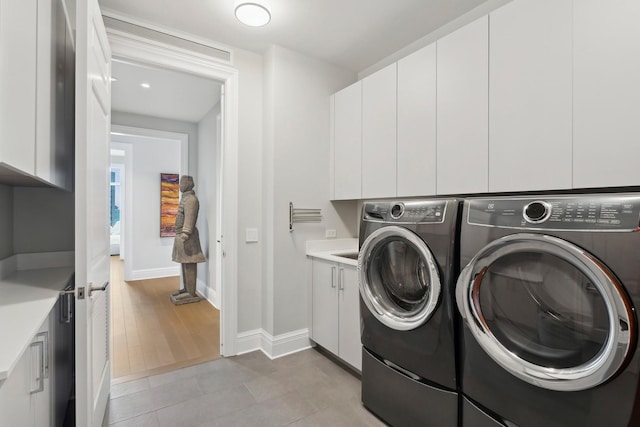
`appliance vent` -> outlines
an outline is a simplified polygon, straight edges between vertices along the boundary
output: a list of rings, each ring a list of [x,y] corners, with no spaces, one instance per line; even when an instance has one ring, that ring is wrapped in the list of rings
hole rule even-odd
[[[230,64],[232,55],[231,51],[221,48],[169,34],[143,26],[112,17],[103,15],[104,24],[106,28],[127,33],[133,35],[179,48],[187,50],[211,57],[226,63]]]

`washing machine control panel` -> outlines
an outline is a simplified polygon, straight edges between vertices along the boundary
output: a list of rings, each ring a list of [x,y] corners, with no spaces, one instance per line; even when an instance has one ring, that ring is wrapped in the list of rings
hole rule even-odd
[[[469,224],[511,228],[555,230],[625,230],[636,231],[640,226],[640,195],[607,195],[581,196],[551,196],[542,198],[480,199],[474,199],[467,202],[467,220]]]
[[[419,224],[417,223],[439,223],[443,222],[446,214],[447,201],[418,201],[388,202],[366,202],[363,209],[363,219],[367,221],[372,221],[392,223]]]

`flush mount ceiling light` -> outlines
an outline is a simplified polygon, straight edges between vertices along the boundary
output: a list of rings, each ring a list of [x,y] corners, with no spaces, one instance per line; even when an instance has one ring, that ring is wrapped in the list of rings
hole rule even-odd
[[[257,27],[265,25],[270,22],[271,16],[269,10],[265,6],[255,3],[249,2],[245,2],[237,5],[235,9],[235,14],[238,20],[246,25]]]

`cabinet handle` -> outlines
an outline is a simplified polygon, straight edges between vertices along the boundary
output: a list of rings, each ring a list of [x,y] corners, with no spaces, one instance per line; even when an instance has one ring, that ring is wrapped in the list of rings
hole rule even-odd
[[[331,288],[335,288],[336,287],[335,282],[335,278],[336,268],[337,267],[333,266],[331,268]]]
[[[43,377],[44,369],[44,343],[41,341],[35,341],[30,344],[31,348],[37,347],[38,352],[40,356],[38,366],[38,372],[35,378],[37,385],[37,389],[31,389],[30,392],[32,394],[38,393],[44,391],[44,375]]]
[[[36,339],[41,338],[44,344],[43,351],[43,378],[49,378],[49,352],[50,354],[49,347],[49,332],[47,331],[45,332],[41,332],[36,335]]]
[[[59,323],[71,323],[72,317],[72,300],[75,290],[70,293],[66,291],[61,293],[60,314],[60,319]]]
[[[339,290],[344,290],[344,268],[341,267],[339,270],[338,282],[339,286]]]

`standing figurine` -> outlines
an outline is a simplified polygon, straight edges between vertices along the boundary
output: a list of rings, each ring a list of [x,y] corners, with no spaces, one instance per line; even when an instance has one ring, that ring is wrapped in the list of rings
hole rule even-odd
[[[176,235],[173,248],[172,260],[181,264],[184,287],[173,293],[170,298],[175,305],[200,301],[202,298],[197,295],[196,290],[197,264],[206,261],[201,249],[198,231],[195,224],[197,220],[199,208],[199,202],[193,190],[194,186],[193,176],[182,175],[180,179],[180,190],[182,194],[175,223]]]

